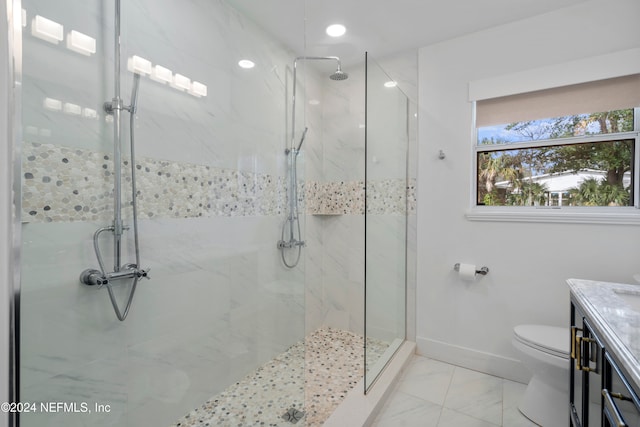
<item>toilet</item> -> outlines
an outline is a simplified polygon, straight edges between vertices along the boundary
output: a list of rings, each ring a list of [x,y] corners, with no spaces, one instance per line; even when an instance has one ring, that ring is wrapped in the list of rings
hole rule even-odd
[[[533,375],[527,387],[523,398],[518,408],[530,420],[543,427],[551,427],[567,425],[569,417],[569,383],[570,333],[568,328],[538,325],[520,325],[515,327],[512,343],[521,354],[521,361]]]

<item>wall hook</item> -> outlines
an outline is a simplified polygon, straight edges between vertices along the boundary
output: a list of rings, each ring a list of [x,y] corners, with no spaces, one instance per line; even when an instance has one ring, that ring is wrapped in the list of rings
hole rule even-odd
[[[445,159],[446,156],[443,150],[439,150],[438,158],[441,160]]]

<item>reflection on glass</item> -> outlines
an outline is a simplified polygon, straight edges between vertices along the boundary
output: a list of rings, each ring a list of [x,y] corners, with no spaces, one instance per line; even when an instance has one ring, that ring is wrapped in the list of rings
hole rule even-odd
[[[407,155],[409,135],[408,112],[408,98],[394,85],[386,84],[393,81],[375,61],[367,57],[366,71],[367,87],[366,122],[366,230],[365,323],[365,388],[369,388],[406,337],[406,238],[407,216]]]
[[[33,18],[31,27],[32,31],[32,35],[43,40],[56,44],[63,40],[64,28],[62,25],[52,20],[46,18],[42,16],[37,15]]]

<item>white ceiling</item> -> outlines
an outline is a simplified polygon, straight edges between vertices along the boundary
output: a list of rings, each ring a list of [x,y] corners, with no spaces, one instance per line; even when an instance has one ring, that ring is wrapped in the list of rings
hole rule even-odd
[[[499,25],[580,3],[587,0],[228,0],[234,5],[293,50],[299,55],[340,56],[345,63],[355,63],[363,60],[363,54],[367,51],[378,57],[435,43]],[[325,27],[333,23],[341,23],[347,27],[347,34],[340,38],[331,38],[325,34]]]

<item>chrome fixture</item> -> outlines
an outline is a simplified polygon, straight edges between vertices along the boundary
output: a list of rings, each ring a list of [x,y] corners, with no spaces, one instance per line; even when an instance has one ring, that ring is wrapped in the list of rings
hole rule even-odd
[[[489,272],[489,268],[485,266],[484,266],[480,268],[481,269],[475,271],[476,274],[485,275],[487,275]],[[454,266],[454,270],[457,271],[461,270],[460,269],[460,263],[456,263]]]
[[[113,225],[98,229],[93,236],[93,246],[100,269],[86,269],[80,275],[80,282],[84,285],[101,287],[106,286],[116,317],[121,321],[125,320],[129,312],[138,282],[142,278],[149,278],[149,269],[141,269],[138,233],[137,212],[137,200],[134,129],[140,74],[134,74],[130,106],[125,106],[120,94],[120,0],[115,0],[115,49],[114,60],[115,76],[114,83],[115,95],[113,99],[104,103],[104,109],[107,114],[113,115],[114,133],[114,216]],[[128,263],[121,265],[122,259],[122,236],[129,228],[122,223],[122,162],[121,147],[122,143],[121,128],[121,114],[123,110],[128,111],[130,120],[130,150],[132,205],[132,221],[135,255],[135,263]],[[114,264],[113,271],[107,273],[99,246],[99,238],[102,233],[108,231],[112,232],[114,237]],[[113,292],[112,285],[117,281],[133,279],[124,311],[121,310]]]
[[[297,62],[303,60],[331,60],[337,63],[336,71],[329,76],[330,79],[338,81],[347,79],[349,75],[341,70],[341,62],[339,58],[335,56],[319,57],[303,56],[294,59],[293,68],[292,112],[291,148],[285,149],[285,153],[289,158],[288,170],[289,180],[289,189],[288,193],[289,207],[289,211],[286,219],[282,226],[281,239],[277,242],[277,246],[281,253],[281,257],[284,265],[288,268],[294,268],[299,262],[301,255],[301,248],[306,245],[305,241],[301,239],[301,230],[298,215],[297,166],[297,158],[308,131],[306,126],[297,145],[296,143],[295,127],[296,109],[296,86]],[[285,256],[285,249],[297,249],[296,259],[293,263],[289,263]],[[284,236],[288,227],[288,236]]]

